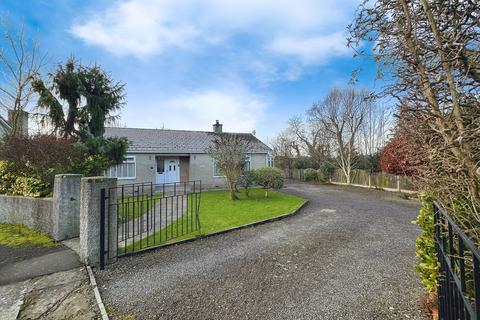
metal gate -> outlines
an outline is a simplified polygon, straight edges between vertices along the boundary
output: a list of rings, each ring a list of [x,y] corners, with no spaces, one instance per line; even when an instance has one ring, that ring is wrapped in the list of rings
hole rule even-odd
[[[438,293],[439,299],[439,320],[480,320],[480,252],[473,242],[460,228],[440,205],[434,202],[435,236],[435,243],[438,259],[440,264],[439,273]]]
[[[127,184],[101,190],[100,202],[101,208],[101,224],[100,229],[106,232],[100,232],[100,265],[103,269],[105,258],[113,255],[104,249],[110,247],[108,241],[117,240],[117,256],[122,256],[185,238],[200,230],[200,221],[199,217],[201,194],[201,181],[182,182],[161,184],[145,183]],[[116,221],[116,238],[112,233],[109,220],[113,217]]]

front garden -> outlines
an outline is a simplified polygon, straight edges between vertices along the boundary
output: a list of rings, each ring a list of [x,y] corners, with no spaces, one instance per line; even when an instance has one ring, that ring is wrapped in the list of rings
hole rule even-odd
[[[228,198],[229,191],[223,190],[209,191],[201,193],[200,218],[201,229],[174,239],[164,243],[169,243],[190,238],[201,237],[237,227],[286,215],[294,211],[303,205],[305,200],[299,197],[276,191],[270,191],[265,198],[265,190],[258,188],[249,189],[249,195],[243,190],[237,193],[238,200],[233,201]],[[134,243],[128,246],[127,251],[135,251],[147,247],[149,243],[158,243],[162,241],[171,230],[177,230],[177,225],[186,224],[186,217],[184,214],[181,218],[152,235]]]

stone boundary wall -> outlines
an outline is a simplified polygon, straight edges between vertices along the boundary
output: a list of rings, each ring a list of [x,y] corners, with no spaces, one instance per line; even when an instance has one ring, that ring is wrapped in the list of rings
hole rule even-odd
[[[53,212],[53,198],[37,198],[18,196],[12,196],[0,195],[0,222],[5,222],[10,223],[21,224],[30,228],[42,231],[47,233],[53,236],[53,221],[51,212]]]
[[[12,223],[25,225],[30,228],[45,232],[51,235],[57,241],[73,238],[79,236],[80,214],[80,183],[82,175],[76,174],[61,174],[55,176],[54,194],[52,198],[37,198],[29,197],[0,195],[0,222]]]

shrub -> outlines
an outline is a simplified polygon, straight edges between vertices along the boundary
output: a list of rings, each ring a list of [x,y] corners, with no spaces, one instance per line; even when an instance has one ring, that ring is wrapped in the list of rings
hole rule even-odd
[[[51,185],[43,181],[36,177],[17,177],[14,184],[11,186],[10,193],[14,195],[20,195],[30,197],[42,197],[47,196],[51,194]]]
[[[0,160],[0,194],[5,194],[9,193],[11,189],[15,182],[16,178],[15,174],[13,174],[13,166],[12,162]]]
[[[264,167],[266,168],[261,168],[254,171],[255,173],[255,182],[266,190],[265,193],[265,197],[268,197],[268,189],[279,189],[283,187],[284,183],[284,178],[281,170],[277,168]]]
[[[436,291],[439,266],[436,254],[434,235],[434,225],[435,227],[434,218],[433,207],[431,198],[423,194],[419,196],[422,204],[417,219],[412,222],[420,227],[422,231],[416,240],[416,255],[419,259],[419,262],[415,270],[419,273],[423,285],[428,292],[432,292]]]
[[[328,161],[325,161],[321,163],[319,168],[317,171],[317,173],[319,181],[327,181],[333,177],[335,170],[335,165],[332,163]]]
[[[46,135],[40,135],[31,137],[12,137],[0,143],[0,194],[10,194],[36,197],[49,195],[52,191],[55,175],[65,173],[78,173],[87,176],[101,175],[111,165],[121,162],[129,142],[124,138],[113,138],[107,139],[91,137],[82,142]]]
[[[249,190],[251,186],[255,183],[255,174],[254,170],[245,170],[239,178],[237,184],[242,187],[243,187],[247,196],[249,196]]]
[[[318,177],[316,169],[308,168],[304,170],[304,180],[308,182],[313,181],[318,181]]]

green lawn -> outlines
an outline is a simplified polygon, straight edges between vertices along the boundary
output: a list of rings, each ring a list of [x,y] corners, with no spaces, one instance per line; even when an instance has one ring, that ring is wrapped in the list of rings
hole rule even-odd
[[[22,225],[18,224],[0,223],[0,245],[4,245],[9,247],[28,246],[50,247],[54,245],[54,240],[50,236],[45,233],[38,231],[30,229]]]
[[[149,195],[141,196],[137,196],[127,195],[123,197],[123,202],[120,196],[117,199],[118,206],[117,209],[118,215],[120,222],[124,222],[129,221],[135,216],[137,218],[145,214],[151,210],[153,206],[152,200],[158,201],[162,197],[162,193],[154,193],[152,197]]]
[[[166,243],[174,241],[206,235],[239,226],[287,214],[298,208],[303,204],[305,200],[299,197],[278,192],[268,191],[268,198],[265,198],[265,193],[263,189],[252,189],[248,198],[242,190],[239,194],[239,200],[233,201],[229,200],[228,195],[228,191],[214,191],[202,192],[201,196],[200,217],[201,230],[192,232],[185,235],[181,232],[182,226],[186,229],[186,215],[167,227],[140,241],[135,242],[135,250],[147,247],[153,244]],[[128,251],[133,251],[133,244],[128,245]],[[177,235],[177,228],[178,227],[179,232]]]

